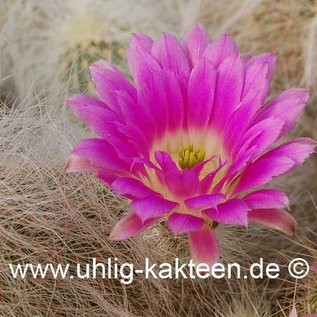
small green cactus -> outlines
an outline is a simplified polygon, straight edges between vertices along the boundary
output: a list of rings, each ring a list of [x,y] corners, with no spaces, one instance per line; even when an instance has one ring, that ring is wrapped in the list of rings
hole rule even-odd
[[[82,92],[87,92],[93,89],[88,69],[90,64],[100,59],[104,59],[109,60],[120,67],[125,71],[127,68],[124,58],[125,51],[121,45],[117,42],[98,41],[100,42],[91,41],[87,44],[78,44],[74,47],[68,50],[60,56],[60,63],[62,67],[62,80],[68,83],[70,89],[79,90]]]

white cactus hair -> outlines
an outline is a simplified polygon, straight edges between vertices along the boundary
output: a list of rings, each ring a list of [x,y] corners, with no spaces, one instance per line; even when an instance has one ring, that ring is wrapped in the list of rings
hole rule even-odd
[[[41,1],[35,0],[13,0],[9,5],[3,27],[3,33],[7,42],[5,49],[12,62],[12,67],[11,71],[14,76],[17,88],[20,96],[25,96],[31,88],[35,89],[38,93],[49,88],[58,86],[62,70],[59,66],[61,54],[78,44],[88,41],[116,40],[126,47],[132,32],[140,29],[153,31],[155,23],[151,17],[151,13],[142,0],[131,1],[119,0],[59,0],[53,1],[45,0]]]
[[[107,238],[113,226],[127,209],[127,201],[117,197],[92,175],[65,174],[65,159],[80,138],[89,136],[90,131],[71,114],[65,101],[70,92],[67,83],[60,81],[61,70],[58,66],[60,55],[80,41],[116,40],[126,49],[133,31],[141,31],[155,37],[167,30],[181,37],[188,26],[198,22],[204,24],[213,38],[224,32],[232,33],[243,53],[258,53],[274,50],[278,56],[277,73],[271,88],[272,96],[291,86],[309,86],[311,95],[309,106],[301,117],[293,134],[317,138],[317,78],[315,69],[317,46],[316,0],[291,1],[247,0],[240,1],[188,0],[0,0],[0,286],[0,316],[32,317],[37,316],[61,317],[68,316],[114,316],[123,317],[150,316],[274,317],[286,317],[294,302],[300,313],[311,312],[311,296],[317,286],[316,274],[296,284],[287,274],[274,281],[231,280],[226,281],[194,280],[146,280],[138,275],[132,285],[121,285],[118,281],[33,279],[13,280],[8,269],[8,263],[21,261],[35,263],[66,263],[85,262],[95,256],[101,259],[116,257],[122,262],[132,262],[141,267],[146,256],[154,262],[172,261],[177,254],[183,261],[189,257],[186,238],[172,236],[164,225],[158,224],[142,234],[124,242],[109,242]],[[300,255],[312,262],[317,262],[316,234],[317,230],[317,178],[316,157],[312,157],[305,165],[291,174],[279,179],[274,185],[286,191],[290,197],[291,210],[298,222],[298,234],[293,239],[252,224],[248,230],[218,227],[217,232],[223,252],[222,259],[224,263],[239,262],[245,268],[263,256],[268,263],[278,261],[284,269],[290,259]]]

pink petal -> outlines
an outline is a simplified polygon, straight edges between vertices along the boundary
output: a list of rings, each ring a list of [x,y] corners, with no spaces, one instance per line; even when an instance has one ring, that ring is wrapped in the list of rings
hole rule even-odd
[[[133,163],[131,167],[131,171],[133,169],[134,165],[138,165],[140,164],[150,168],[154,170],[159,171],[159,168],[148,159],[143,158],[139,157],[135,157],[137,158],[133,158]]]
[[[213,231],[208,225],[203,225],[199,230],[195,231],[189,233],[189,244],[191,251],[192,258],[195,264],[204,263],[211,266],[217,262],[219,258],[219,247],[218,242],[216,236]]]
[[[196,64],[191,73],[189,81],[188,90],[188,124],[199,129],[204,129],[208,122],[213,104],[214,94],[214,89],[216,86],[216,72],[213,65],[205,59],[203,59]]]
[[[232,149],[244,134],[244,133],[250,125],[256,112],[262,105],[260,101],[260,94],[252,90],[249,91],[249,92],[241,102],[240,104],[228,120],[227,125],[224,131],[224,141],[228,150],[231,151]]]
[[[220,65],[218,70],[217,79],[217,83],[215,91],[214,102],[209,121],[209,125],[217,127],[219,131],[223,131],[223,127],[225,126],[233,112],[240,103],[244,76],[242,59],[238,56],[233,56],[224,60]]]
[[[198,193],[201,194],[205,194],[205,193],[210,191],[214,180],[219,171],[225,166],[227,165],[227,162],[222,163],[220,157],[219,159],[218,166],[215,170],[208,174],[201,180],[199,184],[199,188]],[[214,191],[217,191],[217,189],[213,188]]]
[[[121,177],[125,174],[123,173],[119,173],[112,170],[106,169],[99,169],[97,172],[97,177],[103,181],[109,186],[119,177]]]
[[[188,78],[189,74],[189,62],[185,53],[181,45],[174,36],[166,32],[164,32],[160,38],[156,41],[154,43],[152,50],[152,54],[159,62],[162,68],[172,70],[178,74],[183,78]]]
[[[269,156],[264,156],[249,165],[243,173],[233,193],[238,193],[247,189],[258,186],[263,185],[271,181],[275,177],[279,176],[289,171],[295,166],[295,162],[291,159],[287,157],[283,157],[273,155]]]
[[[170,172],[163,175],[165,182],[169,189],[172,194],[180,199],[185,199],[195,195],[198,189],[199,183],[199,173],[194,168],[190,169],[185,169],[181,171]]]
[[[169,154],[163,151],[155,151],[155,157],[160,166],[162,170],[157,172],[157,177],[158,175],[160,181],[166,185],[171,193],[176,197],[181,198],[192,196],[196,193],[199,183],[199,174],[203,166],[203,162],[190,169],[179,170],[177,166]]]
[[[266,154],[264,157],[278,156],[282,157],[283,156],[291,158],[295,163],[295,166],[298,166],[302,164],[309,155],[314,154],[317,143],[317,142],[309,138],[298,138],[287,142],[275,148]]]
[[[129,167],[127,163],[119,159],[117,152],[114,149],[108,142],[102,139],[96,139],[93,138],[81,140],[79,144],[74,148],[72,154],[82,157],[91,162],[91,164],[97,168],[107,168],[117,170],[129,170]]]
[[[268,65],[268,69],[267,78],[268,80],[272,80],[276,67],[276,54],[272,53],[264,53],[256,56],[252,56],[246,60],[246,68],[248,68],[255,65],[259,65],[266,64]]]
[[[111,233],[108,239],[118,241],[127,239],[143,231],[153,224],[157,219],[149,219],[143,222],[141,220],[135,213],[131,212],[130,212],[116,224]]]
[[[212,207],[215,208],[220,201],[221,200],[225,198],[225,195],[220,193],[217,193],[213,194],[207,194],[191,198],[188,199],[184,201],[186,206],[189,208],[197,209],[202,208]]]
[[[203,212],[212,219],[217,222],[222,224],[233,225],[240,225],[246,227],[248,226],[248,212],[249,208],[242,200],[236,199],[232,199],[220,204],[216,208],[212,208],[204,210]]]
[[[247,94],[250,89],[261,92],[261,99],[263,102],[266,98],[268,93],[269,87],[275,68],[276,59],[276,55],[271,53],[266,53],[261,55],[250,58],[247,62],[245,66],[246,68],[244,86],[242,96],[242,98]]]
[[[101,101],[95,98],[81,94],[77,94],[72,96],[67,99],[69,105],[77,116],[78,116],[86,123],[90,126],[92,130],[101,136],[108,136],[111,132],[111,121],[121,120],[120,116],[112,111],[112,110]]]
[[[114,190],[116,194],[121,196],[125,196],[132,199],[133,198],[145,198],[151,196],[158,195],[158,193],[157,193],[148,187],[143,184],[143,183],[136,179],[125,177],[121,177],[114,181],[111,185],[112,189]]]
[[[234,193],[237,193],[255,186],[263,185],[267,183],[277,176],[281,175],[302,164],[307,157],[315,151],[316,142],[309,138],[298,138],[283,144],[268,152],[253,163],[248,166],[242,175],[239,182],[235,188]]]
[[[129,67],[135,82],[139,85],[143,83],[147,82],[152,73],[160,70],[161,68],[158,62],[151,54],[151,50],[153,45],[153,41],[147,36],[141,33],[135,33],[133,35],[131,43],[127,51],[127,55],[128,59]]]
[[[204,223],[204,219],[202,218],[187,214],[175,213],[173,213],[168,219],[168,226],[171,230],[176,235],[194,231],[194,230],[198,230]]]
[[[187,32],[185,36],[184,44],[186,48],[192,65],[194,65],[199,62],[203,55],[207,47],[209,41],[209,37],[207,32],[205,28],[200,24],[199,24],[192,26]]]
[[[154,154],[156,161],[157,161],[164,172],[179,172],[179,170],[176,164],[169,154],[167,152],[161,151],[156,151]]]
[[[255,120],[260,121],[268,117],[275,118],[279,118],[284,121],[284,125],[280,135],[281,136],[285,134],[295,126],[298,116],[301,111],[305,106],[308,100],[309,96],[308,91],[304,89],[297,88],[293,88],[286,91],[281,94],[272,100],[262,112],[261,111]]]
[[[92,164],[90,160],[84,157],[76,155],[77,154],[71,154],[67,159],[66,167],[66,171],[69,172],[97,172],[98,169]]]
[[[164,88],[165,82],[163,78],[161,73],[152,73],[147,82],[141,85],[138,92],[139,103],[144,107],[150,109],[151,112],[154,118],[155,129],[158,137],[162,137],[166,132],[168,128],[169,120],[169,105],[167,99],[166,93]]]
[[[128,95],[134,100],[136,100],[136,90],[123,74],[112,64],[104,60],[100,60],[90,65],[90,71],[94,82],[96,86],[97,93],[104,102],[110,107],[117,112],[120,113],[120,109],[117,104],[116,95],[116,90],[125,90]]]
[[[256,145],[256,150],[253,155],[249,158],[252,159],[260,154],[268,148],[273,145],[276,140],[277,140],[284,125],[284,121],[278,118],[268,118],[264,120],[257,123],[249,128],[239,142],[237,142],[233,150],[236,156],[246,151]]]
[[[273,229],[279,230],[289,235],[294,235],[296,228],[296,220],[287,212],[281,209],[260,209],[254,210],[249,211],[248,216],[249,220],[263,225]]]
[[[123,90],[117,90],[116,93],[117,102],[119,106],[125,121],[130,125],[134,125],[144,134],[144,138],[150,143],[154,140],[155,136],[155,129],[153,129],[155,122],[153,115],[148,108],[144,107],[139,103],[134,100]]]
[[[312,269],[317,273],[317,263],[316,263],[312,265]]]
[[[236,178],[237,181],[239,178],[239,173],[246,167],[248,163],[250,163],[252,157],[254,157],[254,154],[257,150],[256,146],[254,146],[243,153],[242,153],[237,157],[235,159],[229,167],[227,172],[226,174],[216,187],[217,190],[220,191],[222,187],[219,187],[219,185],[223,186],[225,183],[229,184],[229,183]]]
[[[149,141],[146,137],[141,129],[136,126],[131,124],[128,122],[126,125],[116,121],[115,125],[119,132],[124,136],[123,140],[130,142],[134,145],[140,155],[142,155],[146,158],[150,157],[149,156],[150,145]]]
[[[129,167],[132,163],[132,158],[137,156],[139,154],[135,146],[132,142],[128,142],[124,137],[122,134],[117,136],[113,135],[114,136],[109,136],[107,139],[113,148],[114,148],[118,155],[118,158],[127,163]]]
[[[134,200],[131,205],[131,210],[137,214],[143,222],[148,219],[152,218],[161,217],[168,213],[173,209],[178,206],[178,203],[171,201],[165,199],[160,197],[155,196],[153,197],[149,197],[142,199],[138,200]]]
[[[137,48],[139,48],[145,51],[150,53],[153,45],[153,40],[148,36],[140,32],[136,32],[132,34],[132,39],[130,45],[130,47]]]
[[[183,126],[184,122],[185,108],[185,104],[180,82],[178,80],[174,72],[170,70],[162,71],[163,81],[165,85],[164,88],[166,95],[167,101],[169,106],[168,123],[168,127],[169,131],[177,131]]]
[[[290,313],[289,317],[298,317],[297,309],[296,308],[294,304],[293,307]]]
[[[238,49],[231,37],[227,34],[223,34],[225,35],[220,36],[217,40],[210,44],[208,46],[205,52],[204,56],[216,67],[218,67],[226,58],[234,56],[238,56]]]
[[[249,194],[243,197],[242,200],[252,209],[261,209],[280,208],[288,207],[289,201],[285,193],[281,191],[272,189],[264,189],[262,190],[256,191]]]

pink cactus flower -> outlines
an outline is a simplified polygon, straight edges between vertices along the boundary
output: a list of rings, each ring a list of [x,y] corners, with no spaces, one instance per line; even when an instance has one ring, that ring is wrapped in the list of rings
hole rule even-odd
[[[213,264],[219,257],[219,247],[213,228],[219,224],[247,227],[250,221],[291,234],[295,231],[296,221],[285,209],[290,202],[284,192],[276,189],[263,189],[273,178],[285,174],[301,164],[314,150],[316,143],[308,138],[298,138],[279,145],[274,144],[295,126],[298,115],[308,101],[308,93],[305,89],[295,88],[287,90],[270,101],[266,101],[275,67],[275,54],[267,53],[252,57],[243,57],[229,35],[223,35],[215,41],[210,41],[206,30],[199,24],[189,30],[181,42],[169,33],[165,33],[156,41],[141,33],[134,34],[127,55],[133,81],[129,81],[116,67],[104,60],[93,63],[90,69],[98,97],[75,95],[67,100],[74,112],[91,127],[98,137],[82,140],[73,150],[68,159],[67,168],[69,172],[93,172],[118,194],[131,199],[130,212],[116,224],[109,238],[113,240],[127,239],[141,232],[159,220],[166,220],[168,228],[176,235],[187,234],[193,260],[199,263]]]
[[[315,264],[312,264],[312,270],[317,273],[317,263],[313,263]]]

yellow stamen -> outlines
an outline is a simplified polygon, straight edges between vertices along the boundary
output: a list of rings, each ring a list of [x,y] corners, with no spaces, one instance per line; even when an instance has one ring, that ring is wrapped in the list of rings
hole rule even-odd
[[[179,146],[178,151],[178,163],[181,169],[189,168],[187,169],[189,169],[193,167],[204,160],[206,154],[206,150],[202,149],[200,145],[198,144],[195,148],[193,143],[191,143],[185,146]]]
[[[184,155],[184,150],[182,146],[180,145],[178,149],[178,154],[181,159]]]

